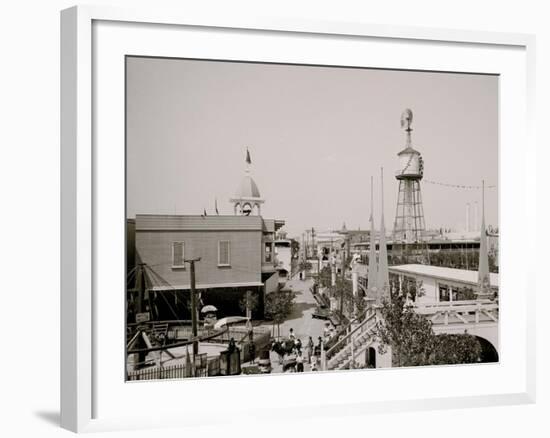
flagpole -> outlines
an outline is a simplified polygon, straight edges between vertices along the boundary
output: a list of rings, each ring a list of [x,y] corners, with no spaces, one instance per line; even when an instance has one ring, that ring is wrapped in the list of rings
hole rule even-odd
[[[384,207],[384,203],[383,166],[381,169],[381,223],[380,227],[379,250],[378,270],[377,277],[377,292],[378,304],[384,298],[390,299],[389,282],[388,262],[385,230]]]
[[[371,203],[370,226],[370,236],[369,255],[368,274],[367,281],[368,279],[367,290],[367,299],[372,299],[376,293],[377,273],[378,267],[376,257],[376,249],[374,217],[374,179],[371,175]]]

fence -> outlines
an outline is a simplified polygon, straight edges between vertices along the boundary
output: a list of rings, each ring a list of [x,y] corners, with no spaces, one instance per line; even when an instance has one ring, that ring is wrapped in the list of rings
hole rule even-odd
[[[175,379],[190,377],[199,377],[216,376],[220,375],[220,361],[219,357],[207,358],[206,354],[200,354],[195,359],[195,368],[193,371],[193,367],[187,368],[185,364],[181,364],[167,367],[155,367],[127,372],[127,381],[150,380]]]
[[[151,368],[128,372],[127,377],[127,381],[148,380],[171,379],[183,378],[192,376],[192,370],[187,370],[185,365],[176,365],[169,367],[159,367]]]

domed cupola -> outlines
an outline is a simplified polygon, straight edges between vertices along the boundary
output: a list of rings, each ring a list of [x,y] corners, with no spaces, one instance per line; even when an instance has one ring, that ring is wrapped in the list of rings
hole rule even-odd
[[[245,174],[241,180],[234,197],[230,200],[234,206],[234,215],[243,215],[247,216],[252,215],[261,215],[261,204],[265,203],[261,196],[258,187],[250,173],[251,161],[249,150],[247,148],[246,157],[246,165]]]

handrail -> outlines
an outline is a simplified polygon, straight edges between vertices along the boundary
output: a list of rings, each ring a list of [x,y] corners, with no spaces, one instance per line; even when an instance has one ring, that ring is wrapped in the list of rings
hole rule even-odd
[[[481,305],[477,304],[472,304],[460,306],[442,306],[416,307],[415,312],[419,314],[431,314],[439,312],[465,312],[487,310],[495,310],[499,308],[499,305],[492,303],[494,304],[489,304]]]
[[[165,350],[178,347],[183,346],[189,345],[195,342],[198,342],[214,338],[218,336],[222,335],[229,330],[225,328],[219,331],[214,332],[205,336],[198,336],[195,338],[191,338],[185,341],[180,342],[171,344],[166,344],[162,346],[149,348],[140,349],[132,350],[128,350],[126,354],[144,353]]]
[[[355,317],[347,324],[337,332],[335,337],[336,339],[343,334],[347,332],[349,327],[354,323],[358,321],[361,318],[365,317],[366,315],[371,309],[368,308],[360,314]],[[330,343],[330,339],[327,343],[327,344]],[[332,348],[330,346],[329,350]],[[336,343],[333,345],[336,345],[337,341]]]
[[[441,302],[427,303],[416,304],[412,307],[419,308],[442,307],[459,307],[472,305],[481,306],[489,305],[493,304],[494,305],[498,305],[497,303],[491,300],[462,300],[460,301],[445,301]]]
[[[193,322],[190,320],[148,320],[150,321],[146,321],[138,323],[135,322],[131,323],[126,323],[127,327],[132,327],[142,325],[146,325],[161,324],[165,323],[170,325],[173,324],[185,325],[186,324],[190,324]],[[198,320],[199,325],[200,324],[204,324],[204,320]]]
[[[348,340],[356,332],[361,329],[372,319],[376,317],[376,313],[372,313],[372,314],[366,317],[364,321],[348,334],[343,338],[341,339],[328,350],[327,350],[326,354],[327,356],[336,349],[336,347]]]

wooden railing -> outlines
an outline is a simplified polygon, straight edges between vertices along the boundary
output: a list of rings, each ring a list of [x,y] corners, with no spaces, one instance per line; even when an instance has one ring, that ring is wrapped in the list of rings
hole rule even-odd
[[[376,317],[376,313],[374,308],[370,307],[363,313],[364,319],[355,328],[351,329],[351,326],[356,323],[359,318],[354,319],[345,329],[349,332],[342,338],[338,339],[336,343],[328,348],[326,352],[326,357],[328,361],[336,354],[340,351],[359,333],[364,331],[364,329],[374,321]]]
[[[427,317],[431,316],[430,320],[434,324],[442,324],[446,325],[450,323],[450,318],[455,318],[459,322],[466,324],[476,324],[482,322],[498,322],[498,313],[499,307],[498,303],[490,300],[469,300],[471,301],[449,302],[444,302],[425,304],[415,306],[414,311]]]

